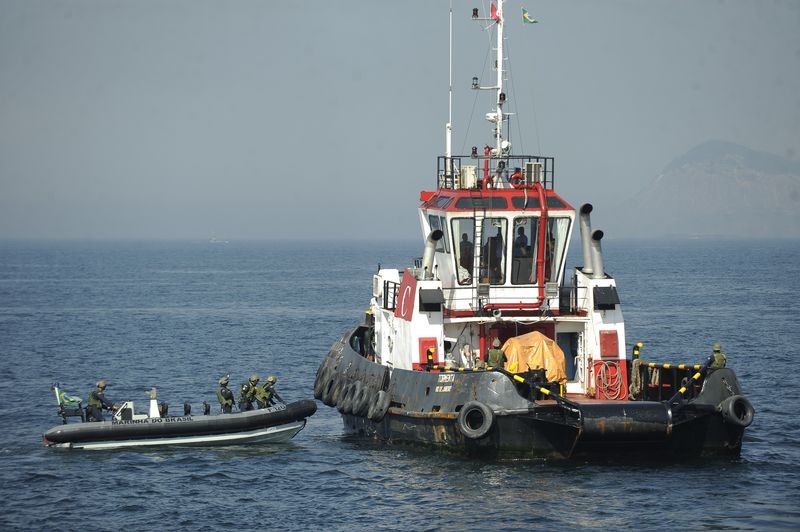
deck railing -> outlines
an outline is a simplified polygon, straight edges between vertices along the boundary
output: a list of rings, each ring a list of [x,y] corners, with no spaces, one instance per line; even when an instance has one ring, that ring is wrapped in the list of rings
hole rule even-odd
[[[512,186],[509,180],[518,172],[522,177],[522,182],[530,184],[534,182],[541,182],[545,189],[554,189],[554,158],[528,155],[508,155],[501,157],[485,156],[474,154],[469,156],[438,156],[437,161],[437,188],[448,189],[480,190],[483,184],[483,180],[486,175],[493,179],[493,188],[508,188]]]

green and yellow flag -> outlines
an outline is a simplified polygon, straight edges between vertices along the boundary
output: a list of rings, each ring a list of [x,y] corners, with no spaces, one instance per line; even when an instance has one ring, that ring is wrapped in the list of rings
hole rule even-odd
[[[538,23],[538,21],[530,16],[529,12],[524,8],[522,8],[522,15],[523,23]]]

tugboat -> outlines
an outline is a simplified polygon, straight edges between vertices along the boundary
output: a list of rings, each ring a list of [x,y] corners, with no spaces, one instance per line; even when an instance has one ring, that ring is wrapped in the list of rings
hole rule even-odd
[[[64,395],[55,384],[54,389],[63,423],[48,430],[43,436],[43,442],[46,446],[74,449],[115,449],[119,448],[188,445],[229,445],[251,443],[275,443],[288,441],[306,426],[306,418],[316,413],[316,403],[308,399],[285,404],[279,401],[267,408],[242,412],[210,415],[210,405],[204,402],[204,411],[202,416],[191,415],[191,405],[185,404],[182,416],[168,416],[166,404],[157,402],[155,389],[151,390],[148,414],[135,414],[133,401],[127,401],[115,406],[111,421],[90,422],[86,420],[86,415],[79,398]],[[69,417],[80,417],[81,423],[68,423]]]
[[[605,271],[601,243],[603,232],[591,229],[591,204],[583,204],[577,211],[554,189],[554,157],[514,154],[506,133],[511,115],[506,111],[503,1],[498,1],[489,18],[480,18],[475,8],[472,18],[489,25],[495,34],[497,79],[488,87],[473,78],[472,88],[493,95],[492,110],[485,116],[492,126],[492,144],[472,147],[469,155],[451,154],[451,121],[446,125],[446,154],[437,158],[436,189],[420,193],[419,213],[424,243],[422,258],[406,269],[380,268],[372,280],[372,297],[362,322],[337,340],[318,368],[314,388],[315,398],[339,409],[347,432],[389,443],[428,445],[473,457],[511,459],[558,459],[640,453],[647,457],[673,459],[704,456],[739,456],[745,428],[753,421],[754,409],[742,392],[734,371],[726,367],[721,348],[701,364],[659,364],[640,359],[640,342],[627,354],[624,322],[615,279]],[[568,275],[565,263],[574,223],[578,222],[584,263]]]

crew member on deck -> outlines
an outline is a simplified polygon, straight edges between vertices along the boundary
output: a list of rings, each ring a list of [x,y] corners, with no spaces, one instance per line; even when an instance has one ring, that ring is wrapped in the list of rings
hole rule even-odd
[[[235,403],[234,396],[227,386],[229,383],[229,375],[226,375],[218,380],[220,386],[217,392],[217,397],[220,404],[222,413],[232,413],[232,408]]]
[[[267,408],[275,404],[275,400],[281,400],[274,388],[277,381],[277,377],[273,375],[270,375],[264,384],[256,388],[256,400],[259,408]]]
[[[104,393],[108,384],[106,380],[101,380],[96,383],[96,387],[89,395],[86,412],[88,421],[104,421],[103,409],[112,410],[113,406],[113,403],[105,398]]]
[[[260,377],[256,374],[252,374],[248,382],[244,383],[241,388],[239,402],[239,407],[240,411],[246,411],[254,409],[253,403],[255,400],[257,389],[257,385],[260,379]]]
[[[712,347],[713,357],[713,361],[709,368],[713,369],[717,369],[724,368],[726,364],[726,356],[722,350],[720,343],[714,343]]]
[[[522,257],[527,255],[527,251],[528,239],[525,233],[524,226],[518,227],[517,235],[514,241],[513,250],[514,257]]]
[[[499,338],[495,338],[492,344],[493,348],[488,351],[487,365],[491,367],[503,367],[506,361],[506,357],[504,353],[500,348],[500,342]]]
[[[459,260],[459,265],[465,269],[466,269],[470,276],[472,275],[474,246],[472,242],[470,241],[467,233],[462,233],[459,250],[460,251]]]

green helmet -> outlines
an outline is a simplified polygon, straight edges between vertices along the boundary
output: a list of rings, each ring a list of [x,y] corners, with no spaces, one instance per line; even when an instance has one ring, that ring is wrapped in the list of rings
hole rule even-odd
[[[249,381],[253,384],[257,383],[260,379],[259,375],[254,373],[250,376]]]
[[[227,386],[229,383],[229,375],[226,375],[221,378],[218,381],[220,385],[222,385]]]
[[[276,382],[277,382],[277,377],[273,375],[271,375],[267,378],[267,382],[273,384]]]
[[[96,387],[100,389],[104,389],[107,387],[108,383],[106,380],[102,379],[103,380],[99,380],[96,384]]]
[[[718,352],[716,351],[721,351],[721,344],[719,343],[714,343],[712,347],[713,351]]]

